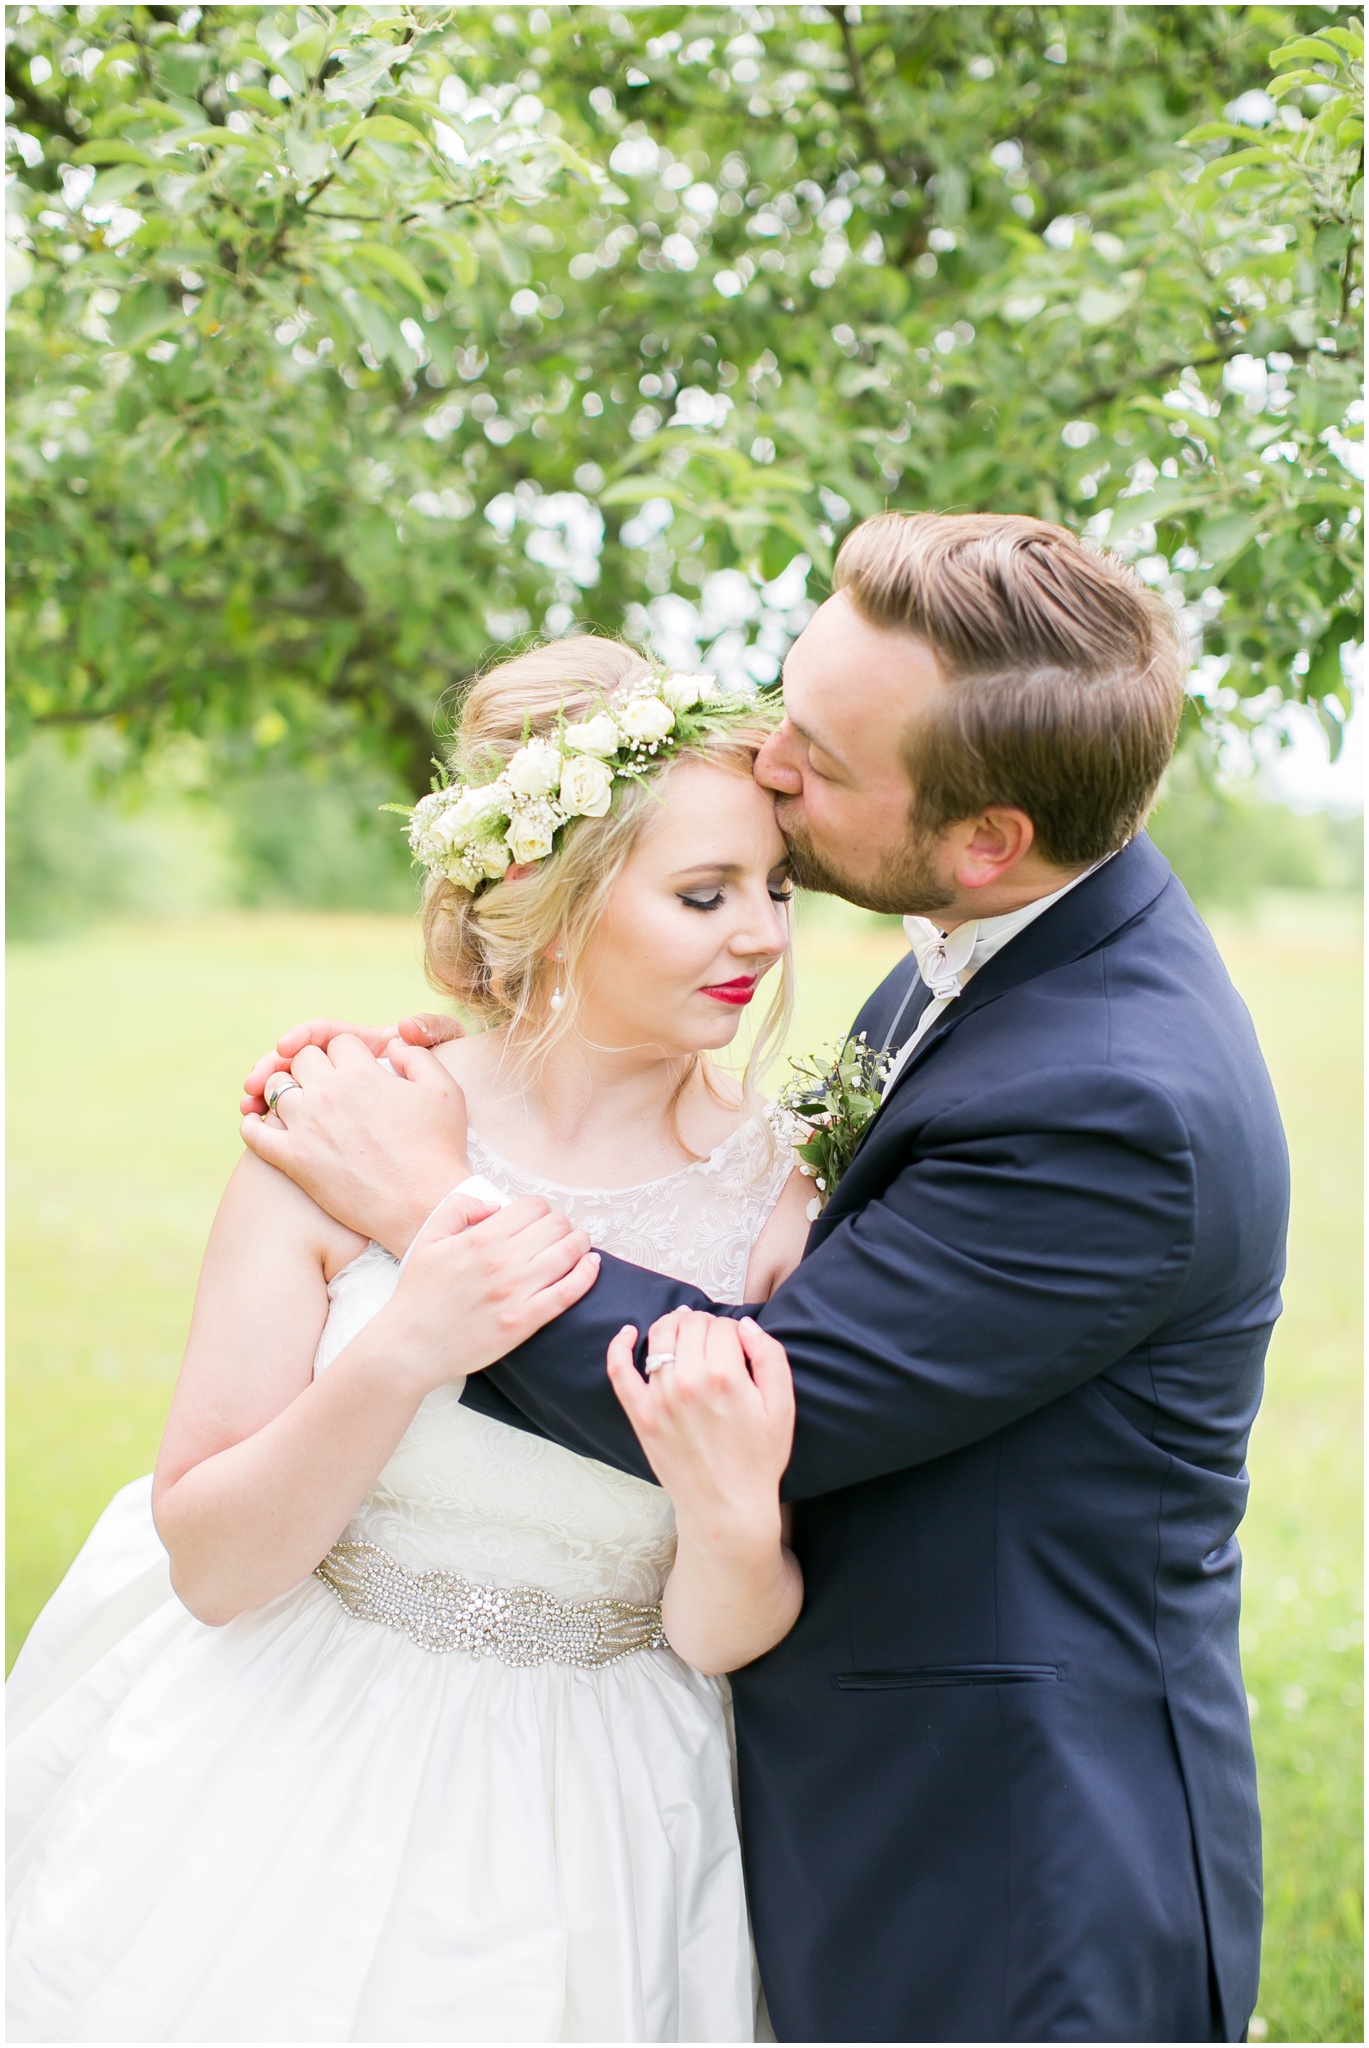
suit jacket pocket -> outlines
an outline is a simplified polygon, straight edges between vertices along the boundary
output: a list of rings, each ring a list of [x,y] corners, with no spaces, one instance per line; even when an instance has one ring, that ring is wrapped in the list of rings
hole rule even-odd
[[[833,1683],[838,1689],[872,1691],[935,1687],[991,1686],[1059,1682],[1059,1666],[1048,1664],[1005,1663],[977,1663],[840,1673],[834,1676]]]

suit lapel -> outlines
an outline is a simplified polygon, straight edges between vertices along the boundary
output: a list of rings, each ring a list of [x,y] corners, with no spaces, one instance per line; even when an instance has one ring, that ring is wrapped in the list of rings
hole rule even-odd
[[[956,1023],[1045,972],[1091,952],[1154,902],[1173,876],[1169,864],[1143,833],[1032,923],[975,974],[964,992],[937,1018],[904,1063],[877,1112],[861,1134],[854,1156],[860,1157],[886,1119],[889,1106],[902,1089],[909,1073],[954,1029]],[[915,956],[909,955],[913,981],[892,997],[891,1021],[883,1034],[865,1025],[870,1039],[907,1041],[930,996],[920,1003],[915,992],[920,983]],[[813,1225],[806,1249],[811,1251],[847,1212],[840,1187]]]

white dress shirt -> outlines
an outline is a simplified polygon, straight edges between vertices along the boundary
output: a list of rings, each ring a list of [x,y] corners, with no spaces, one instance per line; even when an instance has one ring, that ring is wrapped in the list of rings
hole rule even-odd
[[[1031,923],[1106,862],[1101,860],[1050,894],[1007,914],[965,922],[946,934],[929,918],[914,915],[903,918],[903,925],[917,959],[921,979],[932,991],[933,999],[922,1012],[912,1035],[904,1042],[882,1090],[887,1095],[917,1044],[979,969]]]

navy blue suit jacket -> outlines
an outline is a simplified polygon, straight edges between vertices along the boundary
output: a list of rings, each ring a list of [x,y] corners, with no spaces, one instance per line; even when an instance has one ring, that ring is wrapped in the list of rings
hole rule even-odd
[[[1282,1275],[1288,1184],[1281,1123],[1253,1029],[1205,928],[1162,857],[1143,836],[1050,908],[980,971],[913,1052],[811,1235],[802,1264],[757,1316],[789,1352],[799,1408],[787,1480],[807,1597],[794,1632],[734,1679],[745,1855],[763,1983],[780,2040],[1184,2040],[1241,2038],[1256,1997],[1261,1913],[1259,1818],[1237,1638],[1245,1454]],[[606,1257],[597,1286],[574,1310],[467,1388],[472,1404],[625,1469],[650,1476],[604,1374],[607,1340],[625,1320],[643,1329],[675,1304],[710,1306],[697,1289]],[[902,1010],[901,1039],[922,1006],[911,959],[895,969],[856,1022],[878,1044]]]

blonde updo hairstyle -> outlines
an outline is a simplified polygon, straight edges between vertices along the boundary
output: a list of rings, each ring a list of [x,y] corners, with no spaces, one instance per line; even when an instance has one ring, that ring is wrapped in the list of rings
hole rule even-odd
[[[647,827],[673,764],[669,763],[636,781],[615,781],[611,808],[603,818],[581,817],[562,830],[556,850],[529,870],[489,883],[475,895],[443,876],[429,877],[424,902],[425,967],[431,984],[487,1028],[511,1023],[508,1050],[523,1068],[535,1068],[555,1042],[576,1030],[584,954],[620,874]],[[599,702],[653,677],[656,668],[633,648],[606,636],[578,635],[537,646],[475,678],[462,698],[450,759],[454,774],[486,777],[531,738],[591,713]],[[750,777],[757,753],[772,729],[759,706],[756,719],[675,753]],[[784,1035],[792,1003],[790,956],[786,952],[775,997],[755,1036],[743,1079],[744,1098],[754,1104],[757,1078]],[[697,1063],[691,1062],[674,1093],[672,1111]],[[563,998],[560,1008],[551,1007],[559,963]]]

